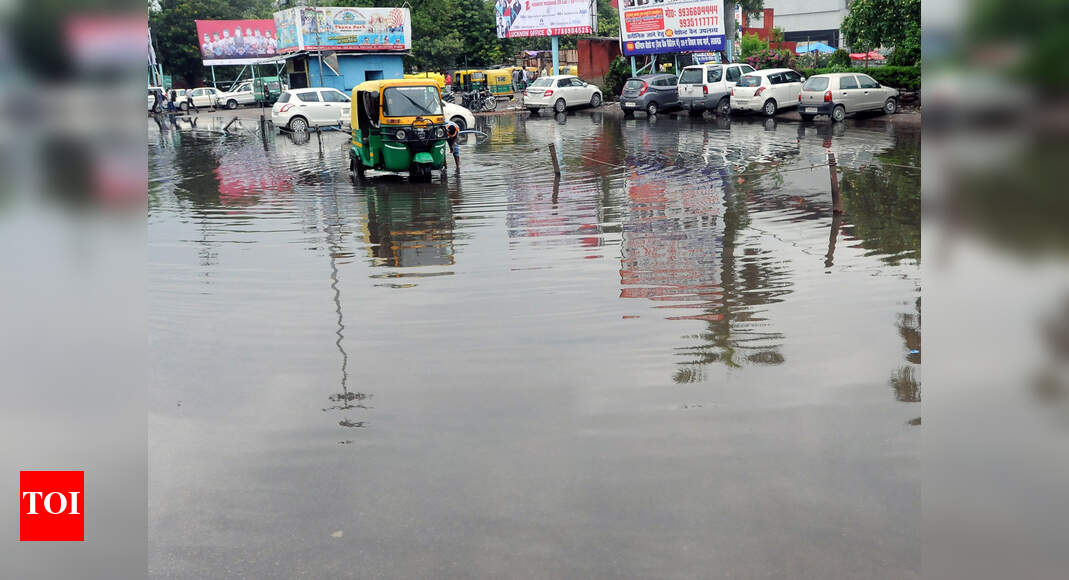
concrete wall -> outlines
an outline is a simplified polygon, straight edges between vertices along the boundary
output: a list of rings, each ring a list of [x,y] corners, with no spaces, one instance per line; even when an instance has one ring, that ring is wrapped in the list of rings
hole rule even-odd
[[[337,54],[340,76],[335,75],[325,63],[323,67],[323,77],[320,81],[318,60],[314,55],[307,59],[307,63],[310,86],[333,87],[348,93],[354,86],[366,80],[385,79],[398,79],[403,78],[403,63],[401,55],[371,55]]]

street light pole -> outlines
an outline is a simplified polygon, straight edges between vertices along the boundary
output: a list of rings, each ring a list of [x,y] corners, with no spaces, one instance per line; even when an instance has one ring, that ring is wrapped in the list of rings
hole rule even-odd
[[[315,27],[317,51],[318,60],[319,64],[320,86],[324,86],[322,50],[320,44],[321,42],[319,24],[319,13],[318,0],[313,0],[313,4],[315,15]]]

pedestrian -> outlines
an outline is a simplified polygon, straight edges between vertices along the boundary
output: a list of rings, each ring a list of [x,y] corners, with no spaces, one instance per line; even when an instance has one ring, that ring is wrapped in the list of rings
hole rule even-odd
[[[169,94],[167,108],[169,112],[174,112],[176,108],[177,92],[172,88]]]
[[[460,130],[458,125],[451,121],[446,121],[446,127],[447,143],[453,157],[456,171],[459,172],[460,166],[460,153],[459,146],[457,142]],[[445,168],[447,164],[443,163],[443,171]]]
[[[192,90],[186,90],[187,113],[190,109],[199,115],[199,109],[195,103]]]

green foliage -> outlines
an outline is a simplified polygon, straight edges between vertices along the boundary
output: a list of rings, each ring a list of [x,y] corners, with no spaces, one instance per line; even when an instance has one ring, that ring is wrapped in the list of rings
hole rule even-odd
[[[732,16],[725,18],[725,36],[727,42],[733,42],[737,37],[738,33],[735,20],[733,16],[735,12],[736,6],[740,6],[743,12],[751,16],[760,12],[764,8],[763,4],[764,0],[725,0],[723,7],[723,14]],[[734,55],[737,59],[739,55]]]
[[[897,47],[914,37],[919,50],[921,0],[853,0],[850,4],[850,10],[841,27],[845,40],[856,51],[866,51],[881,47]]]
[[[921,55],[921,47],[920,28],[917,27],[908,31],[906,38],[896,45],[893,51],[887,61],[887,65],[904,66],[920,65]]]
[[[850,72],[866,74],[883,85],[904,90],[915,91],[921,88],[921,66],[884,66],[867,68],[835,66],[815,69],[807,68],[796,69],[807,78],[817,74]]]
[[[849,56],[849,52],[842,48],[837,48],[831,56],[830,63],[831,66],[844,66],[848,67],[852,64]]]
[[[740,42],[740,57],[743,59],[752,56],[761,51],[767,50],[769,47],[769,43],[762,39],[756,34],[744,34]]]
[[[612,0],[598,0],[598,35],[604,37],[619,37],[620,31],[619,10],[612,5]]]
[[[784,49],[765,49],[744,59],[746,63],[758,70],[768,68],[796,68],[795,55],[792,51]]]
[[[603,94],[606,98],[610,95],[614,97],[618,96],[622,91],[623,86],[631,74],[630,64],[622,57],[618,57],[610,63],[609,71],[605,74],[605,86],[603,87]]]

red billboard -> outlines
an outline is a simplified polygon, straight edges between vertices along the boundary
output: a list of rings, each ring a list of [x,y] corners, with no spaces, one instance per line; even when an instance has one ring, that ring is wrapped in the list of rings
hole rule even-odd
[[[278,41],[274,19],[261,20],[196,20],[197,35],[204,66],[239,64],[245,64],[254,61],[274,58],[278,56]]]

